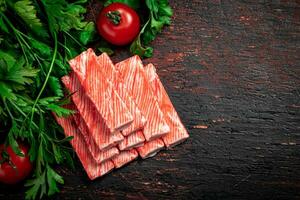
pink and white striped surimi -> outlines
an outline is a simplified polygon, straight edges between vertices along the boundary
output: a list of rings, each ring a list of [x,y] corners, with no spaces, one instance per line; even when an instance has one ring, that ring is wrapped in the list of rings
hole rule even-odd
[[[145,142],[143,146],[137,148],[137,150],[140,156],[144,159],[150,157],[151,157],[157,154],[157,152],[164,148],[164,142],[160,139],[156,139],[154,140],[149,142]]]
[[[149,81],[152,87],[152,89],[164,116],[165,119],[170,128],[170,132],[162,137],[166,147],[171,147],[182,142],[187,139],[189,135],[187,131],[181,121],[169,97],[158,76],[156,72],[156,70],[153,64],[149,64],[145,67],[145,71]]]
[[[104,120],[99,114],[91,101],[84,92],[84,90],[80,84],[78,79],[72,71],[69,75],[62,77],[62,82],[71,93],[73,93],[71,97],[75,105],[86,125],[89,133],[91,137],[95,142],[100,150],[104,150],[116,145],[118,143],[124,139],[124,138],[119,131],[112,134],[111,133]]]
[[[132,148],[137,147],[143,144],[145,140],[144,136],[142,131],[137,131],[133,133],[132,133],[126,137],[125,137],[123,141],[118,144],[118,148],[121,150],[128,150]]]
[[[144,127],[143,132],[146,140],[150,141],[160,137],[164,135],[170,131],[170,129],[166,122],[160,109],[158,103],[155,98],[150,84],[147,79],[141,60],[138,56],[134,56],[130,58],[115,65],[118,72],[119,76],[124,82],[129,92],[134,99],[138,107],[141,111],[143,115],[145,115],[147,122]]]
[[[119,152],[118,148],[114,147],[101,151],[93,140],[88,132],[88,129],[85,123],[78,112],[73,115],[73,118],[84,139],[88,149],[90,152],[92,156],[97,163],[101,163],[111,158],[119,153]],[[76,111],[76,108],[74,104],[71,109]]]
[[[112,162],[114,163],[115,168],[119,168],[130,162],[134,160],[138,157],[138,154],[136,150],[135,149],[131,149],[131,150],[122,151],[121,150],[119,154],[112,158]]]
[[[104,53],[97,57],[98,62],[101,63],[101,67],[102,73],[106,78],[112,82],[115,87],[116,91],[119,95],[126,105],[128,109],[133,116],[134,120],[133,121],[127,128],[122,130],[122,135],[127,136],[135,131],[142,129],[146,122],[146,119],[141,113],[131,96],[128,92],[126,87],[124,84],[122,79],[118,77],[117,71],[116,70],[112,62],[106,53]]]
[[[73,122],[72,116],[70,116],[66,118],[61,117],[61,118],[55,115],[56,121],[57,119],[58,124],[60,124],[63,129],[66,136],[74,136],[74,137],[70,142],[77,155],[83,166],[89,178],[92,180],[96,179],[98,177],[102,176],[107,173],[109,173],[112,169],[113,171],[114,166],[113,162],[110,160],[108,160],[100,164],[95,161],[86,147],[86,144],[83,137],[80,133],[76,126],[74,120]]]
[[[113,85],[103,74],[101,68],[103,63],[99,63],[92,49],[89,49],[73,59],[68,62],[75,73],[80,83],[84,89],[87,95],[94,104],[96,109],[99,113],[104,119],[110,131],[110,132],[114,133],[125,128],[131,124],[133,120],[133,117],[127,108],[125,104],[115,90]]]

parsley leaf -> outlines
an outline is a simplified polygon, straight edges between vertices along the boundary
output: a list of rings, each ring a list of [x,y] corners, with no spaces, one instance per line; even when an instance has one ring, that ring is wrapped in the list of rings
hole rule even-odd
[[[48,194],[49,196],[55,194],[57,192],[59,192],[59,190],[56,183],[57,182],[61,184],[64,184],[64,181],[62,177],[58,174],[48,165],[47,166],[47,179],[49,190],[48,189]]]
[[[0,81],[0,96],[3,98],[16,99],[16,97],[14,93],[13,93],[11,88],[4,83],[5,82]]]
[[[3,84],[5,81],[5,85],[10,87],[10,89],[15,91],[24,89],[24,85],[33,83],[33,79],[31,79],[38,75],[37,74],[39,70],[26,65],[24,57],[20,57],[17,61],[10,53],[6,52],[4,52],[0,50],[0,80]],[[4,84],[1,86],[5,88]]]
[[[57,33],[60,31],[67,32],[71,30],[71,29],[82,30],[86,25],[88,23],[83,21],[84,17],[83,18],[82,14],[85,14],[86,10],[81,4],[87,2],[86,0],[79,0],[72,3],[69,3],[65,0],[43,0],[42,2],[46,11],[48,19],[48,23],[51,34],[52,33],[56,32]]]
[[[63,91],[60,83],[58,78],[53,76],[50,76],[48,82],[49,87],[55,95],[55,96],[59,97],[63,97]]]
[[[130,47],[130,51],[134,54],[135,54],[145,57],[151,57],[153,53],[153,48],[151,47],[143,47],[141,40],[141,35],[144,33],[145,29],[150,21],[150,19],[149,19],[144,26],[140,32],[138,36],[135,40],[131,45]]]
[[[37,16],[37,12],[35,7],[33,6],[33,2],[30,0],[21,0],[14,3],[13,7],[15,11],[21,18],[30,29],[36,34],[42,37],[49,37],[48,33],[41,21]]]
[[[153,41],[157,35],[158,34],[160,33],[165,25],[170,25],[171,17],[173,13],[171,8],[169,5],[168,0],[145,0],[145,2],[149,10],[149,19],[144,25],[139,34],[135,40],[131,45],[130,50],[133,54],[136,54],[143,57],[151,57],[154,50],[150,47],[144,47],[143,44],[145,45],[149,45],[151,41]]]
[[[90,22],[86,24],[86,25],[80,33],[80,34],[79,38],[81,43],[84,45],[85,45],[92,41],[95,36],[96,32],[95,25],[93,22]]]
[[[25,186],[30,187],[26,192],[26,199],[36,199],[37,194],[40,192],[40,200],[46,192],[46,186],[45,182],[46,176],[45,178],[46,171],[43,172],[37,176],[37,174],[33,179],[29,180],[25,183]]]
[[[46,107],[53,112],[59,117],[63,117],[64,115],[64,117],[74,113],[74,111],[72,110],[67,109],[55,104],[48,104]]]

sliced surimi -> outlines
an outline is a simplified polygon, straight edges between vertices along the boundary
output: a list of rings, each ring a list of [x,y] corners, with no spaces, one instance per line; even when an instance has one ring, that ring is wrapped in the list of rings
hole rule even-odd
[[[106,78],[112,82],[115,87],[116,91],[119,95],[126,105],[128,109],[133,116],[134,120],[133,121],[127,128],[122,130],[122,135],[127,136],[131,133],[138,130],[142,129],[146,122],[146,121],[145,117],[141,114],[141,112],[136,105],[130,94],[129,95],[126,87],[122,79],[117,76],[117,73],[114,66],[112,62],[106,53],[104,53],[97,57],[98,62],[101,63],[101,67],[102,73]]]
[[[121,150],[119,154],[112,158],[112,162],[114,163],[115,168],[119,168],[130,162],[134,160],[138,157],[138,154],[136,150],[135,149],[131,149],[131,150],[122,151]]]
[[[137,148],[137,150],[139,154],[143,159],[154,156],[159,151],[164,148],[164,142],[160,139],[156,139],[154,140],[149,142],[145,142],[143,146]]]
[[[170,128],[170,132],[163,136],[162,137],[163,140],[166,146],[167,147],[171,147],[181,142],[182,142],[190,136],[181,121],[169,97],[158,76],[155,67],[151,64],[147,64],[149,65],[145,66],[145,71],[152,88],[154,94],[156,98],[161,109],[165,119]]]
[[[64,118],[65,117],[59,117],[55,116],[56,119],[63,129],[66,136],[74,136],[74,137],[70,142],[77,155],[83,166],[88,176],[91,180],[95,179],[113,170],[114,166],[113,162],[110,160],[108,160],[104,162],[99,164],[94,160],[89,151],[86,147],[86,144],[83,137],[79,132],[72,118],[72,116]]]
[[[62,77],[62,81],[68,90],[72,93],[71,97],[76,107],[79,112],[81,117],[84,121],[88,129],[92,139],[94,140],[100,150],[104,150],[109,148],[113,146],[117,143],[123,140],[125,138],[118,131],[113,134],[112,135],[104,119],[99,114],[90,99],[86,95],[81,85],[80,84],[78,79],[72,71],[69,75]]]
[[[127,150],[132,148],[137,147],[143,144],[145,140],[144,136],[142,131],[137,131],[133,133],[132,133],[124,138],[125,139],[118,144],[118,148],[121,150]]]
[[[75,73],[80,83],[85,90],[86,94],[94,104],[96,109],[99,113],[104,119],[111,133],[113,133],[123,129],[130,125],[133,120],[133,117],[127,108],[125,104],[115,90],[113,85],[103,74],[101,70],[103,63],[97,61],[96,55],[94,53],[92,49],[88,49],[73,59],[68,62]]]
[[[141,60],[138,56],[134,56],[121,62],[115,65],[118,72],[118,76],[122,79],[130,94],[134,99],[138,107],[146,118],[147,122],[144,127],[143,132],[146,140],[148,141],[153,140],[160,137],[164,135],[170,131],[170,129],[166,122],[160,109],[158,103],[155,98],[150,84],[145,74]]]
[[[87,147],[95,161],[98,163],[100,163],[105,161],[111,158],[119,153],[119,152],[118,148],[114,147],[109,148],[105,150],[100,150],[97,145],[91,137],[88,132],[88,129],[85,123],[79,114],[80,113],[75,113],[73,116],[73,118],[84,139]],[[76,107],[73,105],[71,109],[76,111]]]

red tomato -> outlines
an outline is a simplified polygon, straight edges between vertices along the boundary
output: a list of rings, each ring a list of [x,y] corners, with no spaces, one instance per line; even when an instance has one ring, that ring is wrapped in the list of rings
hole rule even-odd
[[[127,5],[120,3],[113,3],[108,6],[104,8],[101,12],[98,17],[97,23],[97,27],[100,34],[104,39],[111,43],[115,45],[124,45],[128,44],[133,41],[138,34],[140,29],[140,21],[139,17],[135,11]]]
[[[0,145],[0,159],[2,163],[0,165],[0,182],[2,182],[8,184],[14,184],[26,178],[30,173],[32,169],[32,164],[29,157],[28,152],[28,146],[24,144],[20,143],[19,142],[19,147],[21,151],[24,155],[24,157],[21,157],[15,154],[10,146],[9,146],[5,149],[4,143]],[[3,158],[3,151],[6,150],[8,157],[7,159]]]

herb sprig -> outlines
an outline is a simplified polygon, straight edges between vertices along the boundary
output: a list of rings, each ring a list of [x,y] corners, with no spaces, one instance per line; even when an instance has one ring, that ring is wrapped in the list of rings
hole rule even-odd
[[[32,178],[24,184],[28,188],[25,199],[41,198],[46,195],[50,196],[59,191],[57,183],[64,184],[63,178],[55,170],[54,165],[66,162],[72,166],[73,162],[70,148],[66,145],[72,138],[64,138],[62,131],[52,117],[52,112],[59,116],[70,115],[73,111],[60,107],[69,101],[63,98],[63,92],[59,79],[69,72],[67,61],[85,50],[85,45],[95,38],[95,23],[84,21],[85,7],[87,0],[70,1],[66,0],[0,0],[0,116],[1,126],[9,128],[5,143],[12,146],[14,152],[20,155],[17,140],[26,140],[30,145],[29,155],[31,160],[36,165]]]

